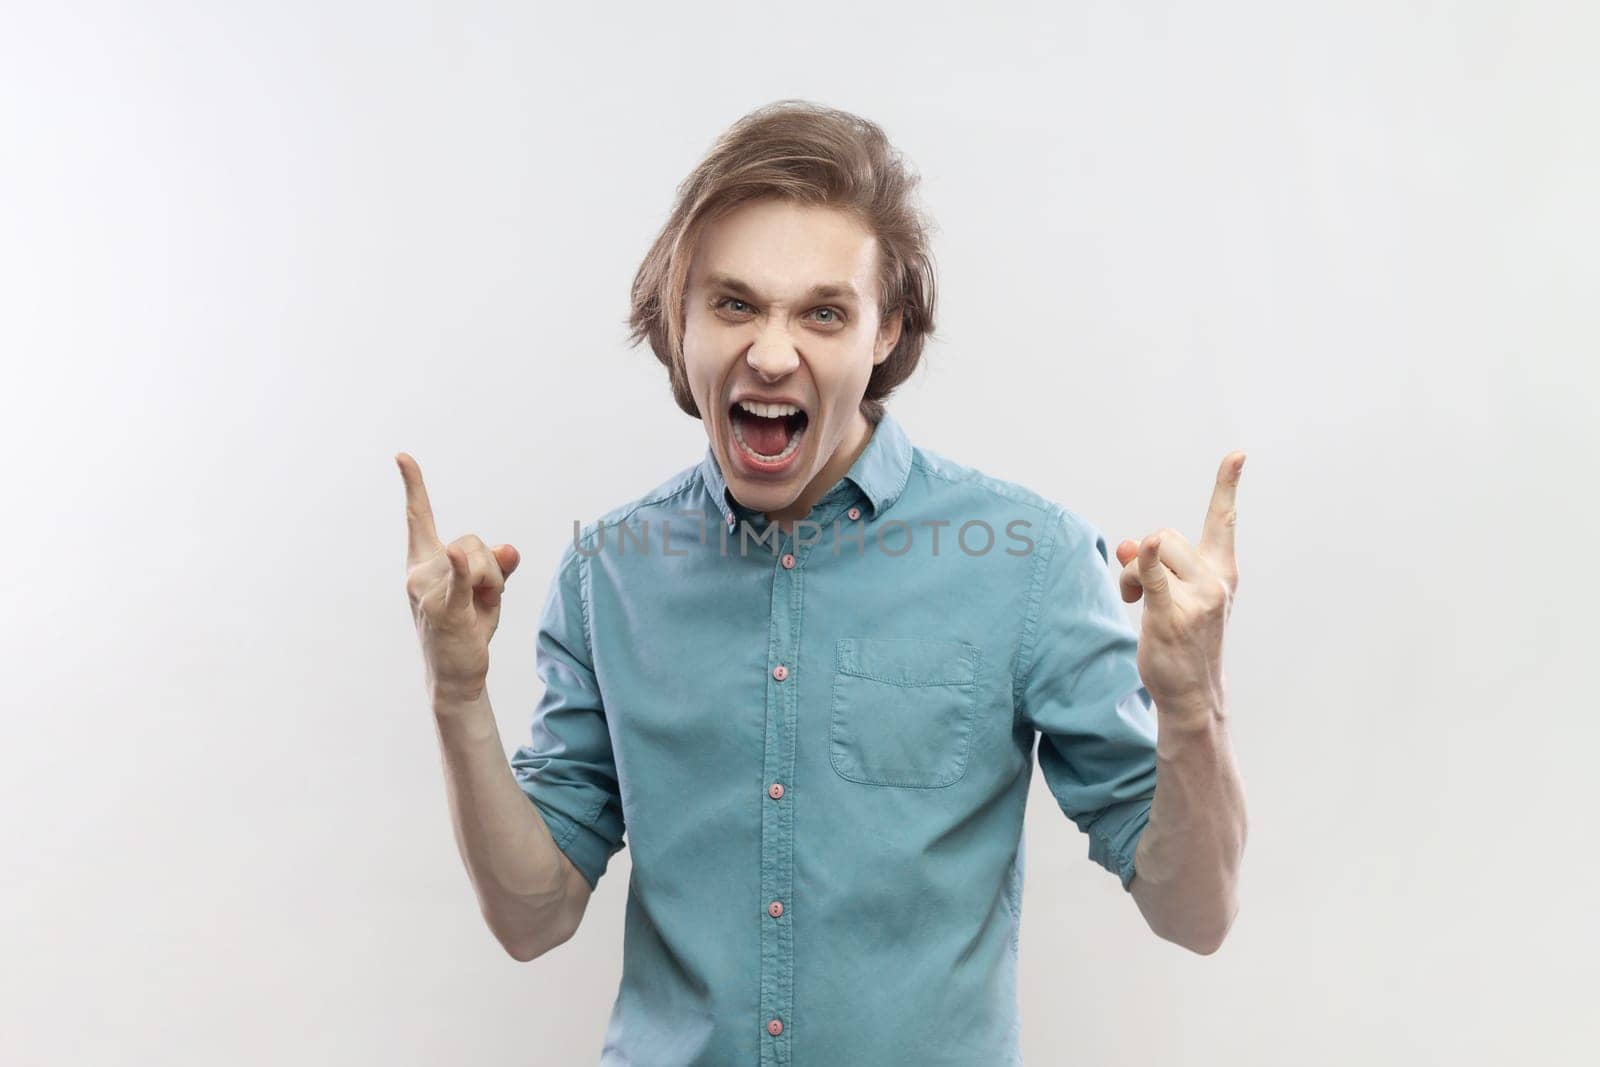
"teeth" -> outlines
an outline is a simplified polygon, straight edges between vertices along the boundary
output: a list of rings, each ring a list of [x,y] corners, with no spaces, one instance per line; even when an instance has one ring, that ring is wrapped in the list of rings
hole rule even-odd
[[[770,418],[781,417],[798,413],[802,410],[796,405],[776,403],[765,403],[749,401],[740,401],[737,405],[744,410],[762,417]]]
[[[766,463],[775,463],[787,458],[797,449],[808,428],[803,427],[791,437],[790,441],[783,451],[775,455],[768,455],[757,452],[744,440],[740,423],[735,419],[732,424],[734,434],[737,440],[739,447],[749,454]]]

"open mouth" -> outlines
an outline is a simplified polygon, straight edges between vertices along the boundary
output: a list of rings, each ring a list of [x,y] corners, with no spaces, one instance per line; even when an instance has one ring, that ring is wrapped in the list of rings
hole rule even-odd
[[[803,439],[810,418],[802,408],[786,414],[763,415],[748,410],[740,403],[734,403],[727,409],[736,442],[747,458],[759,465],[770,466],[782,464],[794,455]]]

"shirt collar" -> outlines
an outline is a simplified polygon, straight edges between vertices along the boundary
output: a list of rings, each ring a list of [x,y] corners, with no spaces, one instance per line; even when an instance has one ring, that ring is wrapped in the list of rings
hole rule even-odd
[[[822,499],[827,500],[846,490],[847,483],[853,483],[865,497],[874,519],[896,501],[907,483],[912,457],[912,447],[902,424],[885,409],[865,447],[841,481],[829,490]],[[740,516],[752,516],[755,511],[739,503],[729,491],[712,447],[708,442],[700,467],[702,479],[727,526],[732,529]]]

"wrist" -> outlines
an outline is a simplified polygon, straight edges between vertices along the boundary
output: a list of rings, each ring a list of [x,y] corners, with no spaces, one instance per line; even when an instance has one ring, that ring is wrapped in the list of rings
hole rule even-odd
[[[1153,697],[1159,725],[1177,731],[1200,732],[1224,723],[1227,718],[1225,702],[1220,695],[1207,693],[1162,699]]]
[[[474,684],[433,682],[429,686],[430,702],[436,718],[458,718],[479,713],[487,709],[486,685],[481,681]]]

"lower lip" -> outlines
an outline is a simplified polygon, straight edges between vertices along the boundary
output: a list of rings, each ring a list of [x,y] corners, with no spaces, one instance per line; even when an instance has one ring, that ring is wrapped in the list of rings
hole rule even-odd
[[[806,445],[811,426],[809,420],[800,432],[800,437],[793,450],[788,456],[777,462],[764,461],[740,443],[734,433],[730,416],[729,431],[729,445],[742,469],[748,472],[763,475],[777,475],[787,473],[797,462]]]

